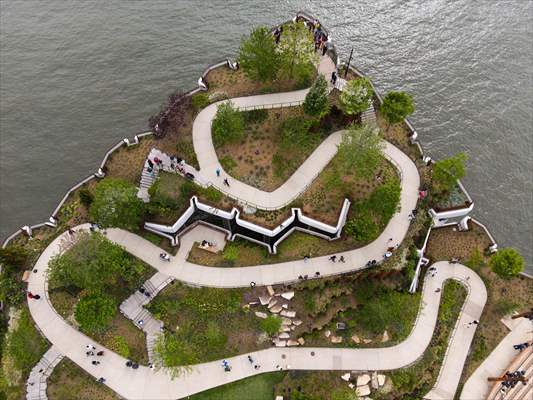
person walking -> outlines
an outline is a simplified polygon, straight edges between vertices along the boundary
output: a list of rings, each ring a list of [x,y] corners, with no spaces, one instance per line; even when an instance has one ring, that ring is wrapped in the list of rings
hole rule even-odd
[[[329,258],[330,261],[335,263],[336,261],[336,257],[337,259],[336,255],[334,255],[330,257]]]
[[[345,263],[344,255],[343,257],[342,255],[339,259],[339,262]]]
[[[222,169],[218,168],[217,167],[216,172],[217,177],[220,177],[221,171],[221,170]]]
[[[92,363],[92,365],[96,365],[95,366],[100,364],[100,362],[99,361],[93,360]]]
[[[305,263],[307,263],[309,259],[309,255],[308,257],[307,255],[303,257],[304,264]]]
[[[331,82],[334,86],[336,83],[337,79],[337,75],[336,71],[333,71],[331,75]]]
[[[230,186],[229,182],[227,178],[224,178],[224,181],[223,181],[226,186],[230,187]]]

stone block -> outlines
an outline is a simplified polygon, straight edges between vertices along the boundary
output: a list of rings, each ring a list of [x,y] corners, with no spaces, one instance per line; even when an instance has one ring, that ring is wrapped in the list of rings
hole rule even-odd
[[[268,315],[266,313],[262,312],[255,312],[255,315],[260,318],[265,319],[266,319]]]
[[[281,297],[286,298],[284,299],[291,300],[294,296],[294,291],[289,291],[291,292],[285,292],[281,294]]]
[[[371,378],[368,374],[362,374],[364,375],[359,375],[357,378],[357,387],[366,385],[370,382]]]
[[[365,386],[358,386],[356,390],[356,394],[359,396],[366,396],[370,394],[371,392],[370,387],[367,385],[363,385]]]
[[[274,296],[275,292],[272,286],[270,285],[269,284],[266,288],[270,296]]]

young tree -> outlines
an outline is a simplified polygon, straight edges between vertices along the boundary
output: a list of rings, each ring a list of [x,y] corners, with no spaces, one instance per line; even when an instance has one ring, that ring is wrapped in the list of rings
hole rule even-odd
[[[230,101],[222,103],[218,107],[217,112],[212,124],[213,139],[215,146],[221,146],[227,143],[239,141],[243,137],[244,131],[244,120],[241,112],[236,109]]]
[[[314,41],[312,33],[308,30],[302,22],[298,22],[285,25],[278,48],[281,61],[281,68],[288,78],[292,79],[296,71],[305,71],[307,67],[316,65],[318,61],[318,56],[315,51],[314,46]]]
[[[360,78],[348,81],[345,87],[339,97],[340,107],[346,115],[356,115],[368,109],[371,103],[373,94],[373,90],[369,80],[366,78]]]
[[[269,336],[273,336],[274,335],[278,332],[281,327],[282,319],[275,315],[270,315],[265,319],[261,320],[261,327]]]
[[[117,227],[134,230],[138,229],[144,214],[144,205],[141,200],[137,197],[137,190],[135,186],[125,180],[113,178],[104,178],[96,187],[93,201],[90,207],[90,214],[91,218],[104,228],[109,227]]]
[[[239,51],[239,62],[245,73],[251,79],[262,82],[271,81],[276,77],[280,65],[279,58],[273,36],[268,28],[262,26],[254,29],[248,38],[242,39]]]
[[[505,248],[492,255],[489,261],[489,264],[493,272],[502,278],[509,279],[516,276],[523,271],[524,267],[524,260],[520,253],[516,249],[512,248]]]
[[[328,94],[327,90],[328,86],[327,82],[323,75],[319,75],[319,76],[307,94],[303,105],[304,111],[306,114],[320,118],[328,113],[329,109]]]
[[[412,97],[408,94],[404,92],[399,92],[391,91],[384,97],[383,103],[381,107],[381,111],[387,121],[391,124],[397,123],[402,121],[409,115],[413,113],[415,109]]]
[[[95,293],[82,296],[75,308],[75,320],[79,323],[82,330],[92,332],[96,332],[104,330],[115,316],[116,312],[116,305],[114,299],[107,295],[100,293]]]
[[[360,126],[353,124],[343,133],[342,141],[339,147],[338,153],[340,158],[346,169],[353,170],[360,176],[365,177],[371,177],[383,157],[382,150],[384,145],[379,135],[375,132],[373,128],[366,125]]]
[[[462,179],[466,173],[465,163],[468,158],[466,154],[461,152],[454,156],[449,158],[440,160],[435,163],[433,167],[432,177],[434,185],[436,186],[437,191],[442,192],[449,191],[456,184],[457,180]]]
[[[169,372],[172,378],[179,376],[184,371],[190,370],[190,365],[198,362],[198,357],[196,349],[189,345],[187,341],[180,337],[179,333],[167,332],[159,336],[155,343],[154,352],[154,364],[159,368],[163,368]]]

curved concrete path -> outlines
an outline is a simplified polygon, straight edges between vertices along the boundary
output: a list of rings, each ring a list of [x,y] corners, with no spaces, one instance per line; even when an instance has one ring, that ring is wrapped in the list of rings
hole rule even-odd
[[[235,199],[246,202],[256,208],[269,210],[282,208],[299,196],[313,181],[329,162],[337,152],[337,145],[341,142],[342,131],[335,132],[326,138],[284,184],[272,192],[266,192],[234,179],[223,169],[219,162],[212,139],[211,128],[212,121],[215,117],[218,105],[226,100],[211,104],[201,111],[195,118],[192,131],[194,148],[200,168],[198,173],[202,182],[210,183],[220,191]],[[232,98],[231,102],[237,107],[250,109],[275,104],[296,105],[303,101],[309,89],[304,89],[296,91]],[[336,68],[332,60],[327,56],[321,56],[317,71],[329,81],[331,74]],[[225,177],[229,177],[230,187],[224,186],[223,181]],[[217,167],[222,170],[221,177],[217,177],[216,173]]]
[[[430,342],[437,318],[441,292],[435,292],[448,279],[457,279],[467,286],[469,292],[447,352],[447,357],[438,381],[429,398],[450,398],[449,393],[453,393],[458,383],[464,361],[476,327],[469,327],[467,323],[480,317],[486,298],[486,291],[482,280],[471,270],[461,265],[441,262],[434,265],[437,270],[436,277],[426,276],[419,313],[412,332],[405,341],[393,347],[369,349],[329,348],[272,348],[252,353],[252,357],[261,365],[260,371],[253,369],[247,359],[247,354],[229,358],[233,370],[229,373],[224,372],[219,361],[194,365],[191,372],[172,380],[163,370],[155,371],[143,366],[136,370],[125,367],[126,359],[106,348],[100,365],[94,367],[85,353],[85,346],[94,342],[63,319],[55,310],[49,300],[47,275],[48,263],[51,258],[65,250],[65,243],[70,240],[69,233],[64,233],[53,241],[40,256],[30,277],[28,288],[32,293],[43,295],[41,300],[29,300],[29,309],[37,325],[50,342],[57,347],[59,351],[96,378],[104,377],[107,385],[121,396],[128,399],[176,399],[260,373],[275,371],[278,364],[285,369],[318,370],[389,370],[408,366],[420,357]],[[76,227],[76,231],[88,229],[87,225]],[[97,349],[103,348],[96,343]]]

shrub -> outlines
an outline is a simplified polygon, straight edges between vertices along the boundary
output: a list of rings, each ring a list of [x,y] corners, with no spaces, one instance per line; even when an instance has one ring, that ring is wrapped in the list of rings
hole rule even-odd
[[[471,268],[477,271],[482,267],[485,266],[485,262],[484,258],[482,254],[477,247],[472,252],[469,259],[465,264],[466,265]]]
[[[383,158],[382,152],[383,146],[383,142],[379,136],[372,127],[366,125],[360,126],[353,124],[343,133],[342,141],[339,147],[338,153],[341,161],[344,165],[346,170],[355,171],[356,174],[362,177],[370,177],[374,174],[375,170]]]
[[[123,336],[117,336],[119,335],[115,336],[114,336],[110,344],[110,348],[118,354],[125,358],[130,358],[130,354],[131,354],[129,347],[126,341]]]
[[[356,115],[368,109],[373,96],[373,90],[369,80],[366,78],[360,78],[348,81],[344,89],[339,96],[339,105],[345,114],[350,115]]]
[[[223,256],[224,260],[229,261],[236,261],[239,255],[239,249],[237,245],[233,242],[228,242],[230,243],[227,243],[223,251]]]
[[[158,367],[165,368],[170,374],[172,378],[179,376],[182,371],[188,369],[187,366],[198,362],[198,357],[195,349],[190,346],[188,342],[177,333],[166,332],[159,336],[155,343],[154,350],[154,364]]]
[[[227,173],[231,173],[231,172],[237,165],[236,161],[230,156],[226,155],[219,159],[219,160],[222,167]]]
[[[207,347],[214,349],[219,349],[226,345],[227,341],[227,336],[222,333],[218,324],[214,321],[209,321],[206,328],[204,336],[205,336],[205,343]]]
[[[519,304],[513,301],[508,299],[503,298],[498,300],[495,304],[495,312],[501,317],[511,314],[513,312],[518,309],[519,305]]]
[[[274,335],[278,332],[281,327],[281,325],[282,321],[280,317],[275,315],[270,315],[265,319],[261,320],[261,329],[266,332],[269,336],[273,336]]]
[[[347,234],[351,236],[356,240],[362,242],[367,242],[375,239],[379,232],[378,227],[371,214],[367,209],[363,209],[358,212],[354,218],[347,222],[345,229]]]
[[[93,201],[90,207],[90,214],[91,218],[104,228],[109,227],[117,227],[134,230],[138,229],[140,223],[144,214],[144,204],[137,196],[137,188],[133,185],[122,179],[110,178],[106,178],[97,184]]]
[[[407,116],[413,113],[415,109],[412,97],[408,94],[404,92],[400,92],[390,91],[385,97],[381,106],[381,111],[386,120],[391,124],[400,122],[404,120]]]
[[[308,131],[311,125],[311,121],[297,117],[293,117],[284,121],[281,126],[281,138],[280,147],[285,151],[290,151],[292,152],[307,149],[314,145],[318,139],[317,135]]]
[[[90,190],[86,189],[88,188],[82,188],[79,193],[79,197],[81,204],[85,206],[87,208],[89,208],[92,203],[94,199],[94,197]]]
[[[191,101],[191,103],[195,113],[197,113],[201,110],[209,105],[210,103],[209,95],[206,93],[202,92],[196,94],[192,96]]]
[[[489,260],[489,264],[493,272],[502,278],[509,279],[516,276],[523,271],[524,267],[524,260],[520,253],[516,249],[512,248],[505,248],[492,255]]]
[[[381,220],[384,222],[388,222],[397,211],[399,202],[400,201],[401,187],[397,180],[389,180],[374,190],[371,195],[367,203],[367,207],[380,216]]]
[[[255,109],[253,110],[247,111],[243,111],[242,113],[244,120],[244,121],[247,125],[252,124],[258,124],[264,122],[268,117],[268,111],[265,109]]]
[[[215,146],[221,146],[227,143],[235,142],[241,139],[244,134],[244,122],[242,114],[235,108],[231,102],[226,102],[218,106],[217,112],[212,124],[213,139]]]
[[[0,276],[0,301],[1,301],[10,306],[17,306],[21,304],[25,301],[25,285],[21,278],[21,274],[20,270],[8,264],[3,264]]]
[[[215,202],[219,202],[222,198],[222,193],[212,186],[208,186],[210,187],[203,189],[202,187],[201,193],[206,197],[208,201]]]
[[[276,76],[280,66],[280,61],[278,53],[276,51],[276,47],[274,39],[270,31],[267,27],[262,26],[254,29],[248,38],[243,38],[240,46],[238,59],[241,66],[246,75],[251,79],[263,82],[272,81]]]
[[[328,93],[327,90],[328,87],[327,82],[323,75],[319,75],[319,76],[307,94],[304,101],[303,106],[304,112],[309,115],[321,118],[323,116],[329,111]]]
[[[440,192],[447,191],[453,188],[457,181],[463,178],[466,174],[466,170],[465,163],[468,158],[466,154],[461,152],[454,156],[446,159],[439,160],[434,164],[432,174],[432,179],[436,190]]]
[[[10,245],[4,248],[0,248],[0,262],[4,264],[8,264],[14,267],[21,268],[26,262],[28,258],[28,251],[25,247],[18,245]]]
[[[80,325],[80,329],[90,332],[94,332],[103,331],[108,325],[114,317],[116,313],[116,304],[113,298],[107,295],[99,293],[95,293],[82,296],[76,306],[75,311],[75,319]]]
[[[302,64],[297,64],[294,66],[294,70],[293,74],[296,81],[295,89],[299,90],[302,89],[308,88],[312,85],[313,79],[315,72],[315,68],[313,64],[309,63]]]

